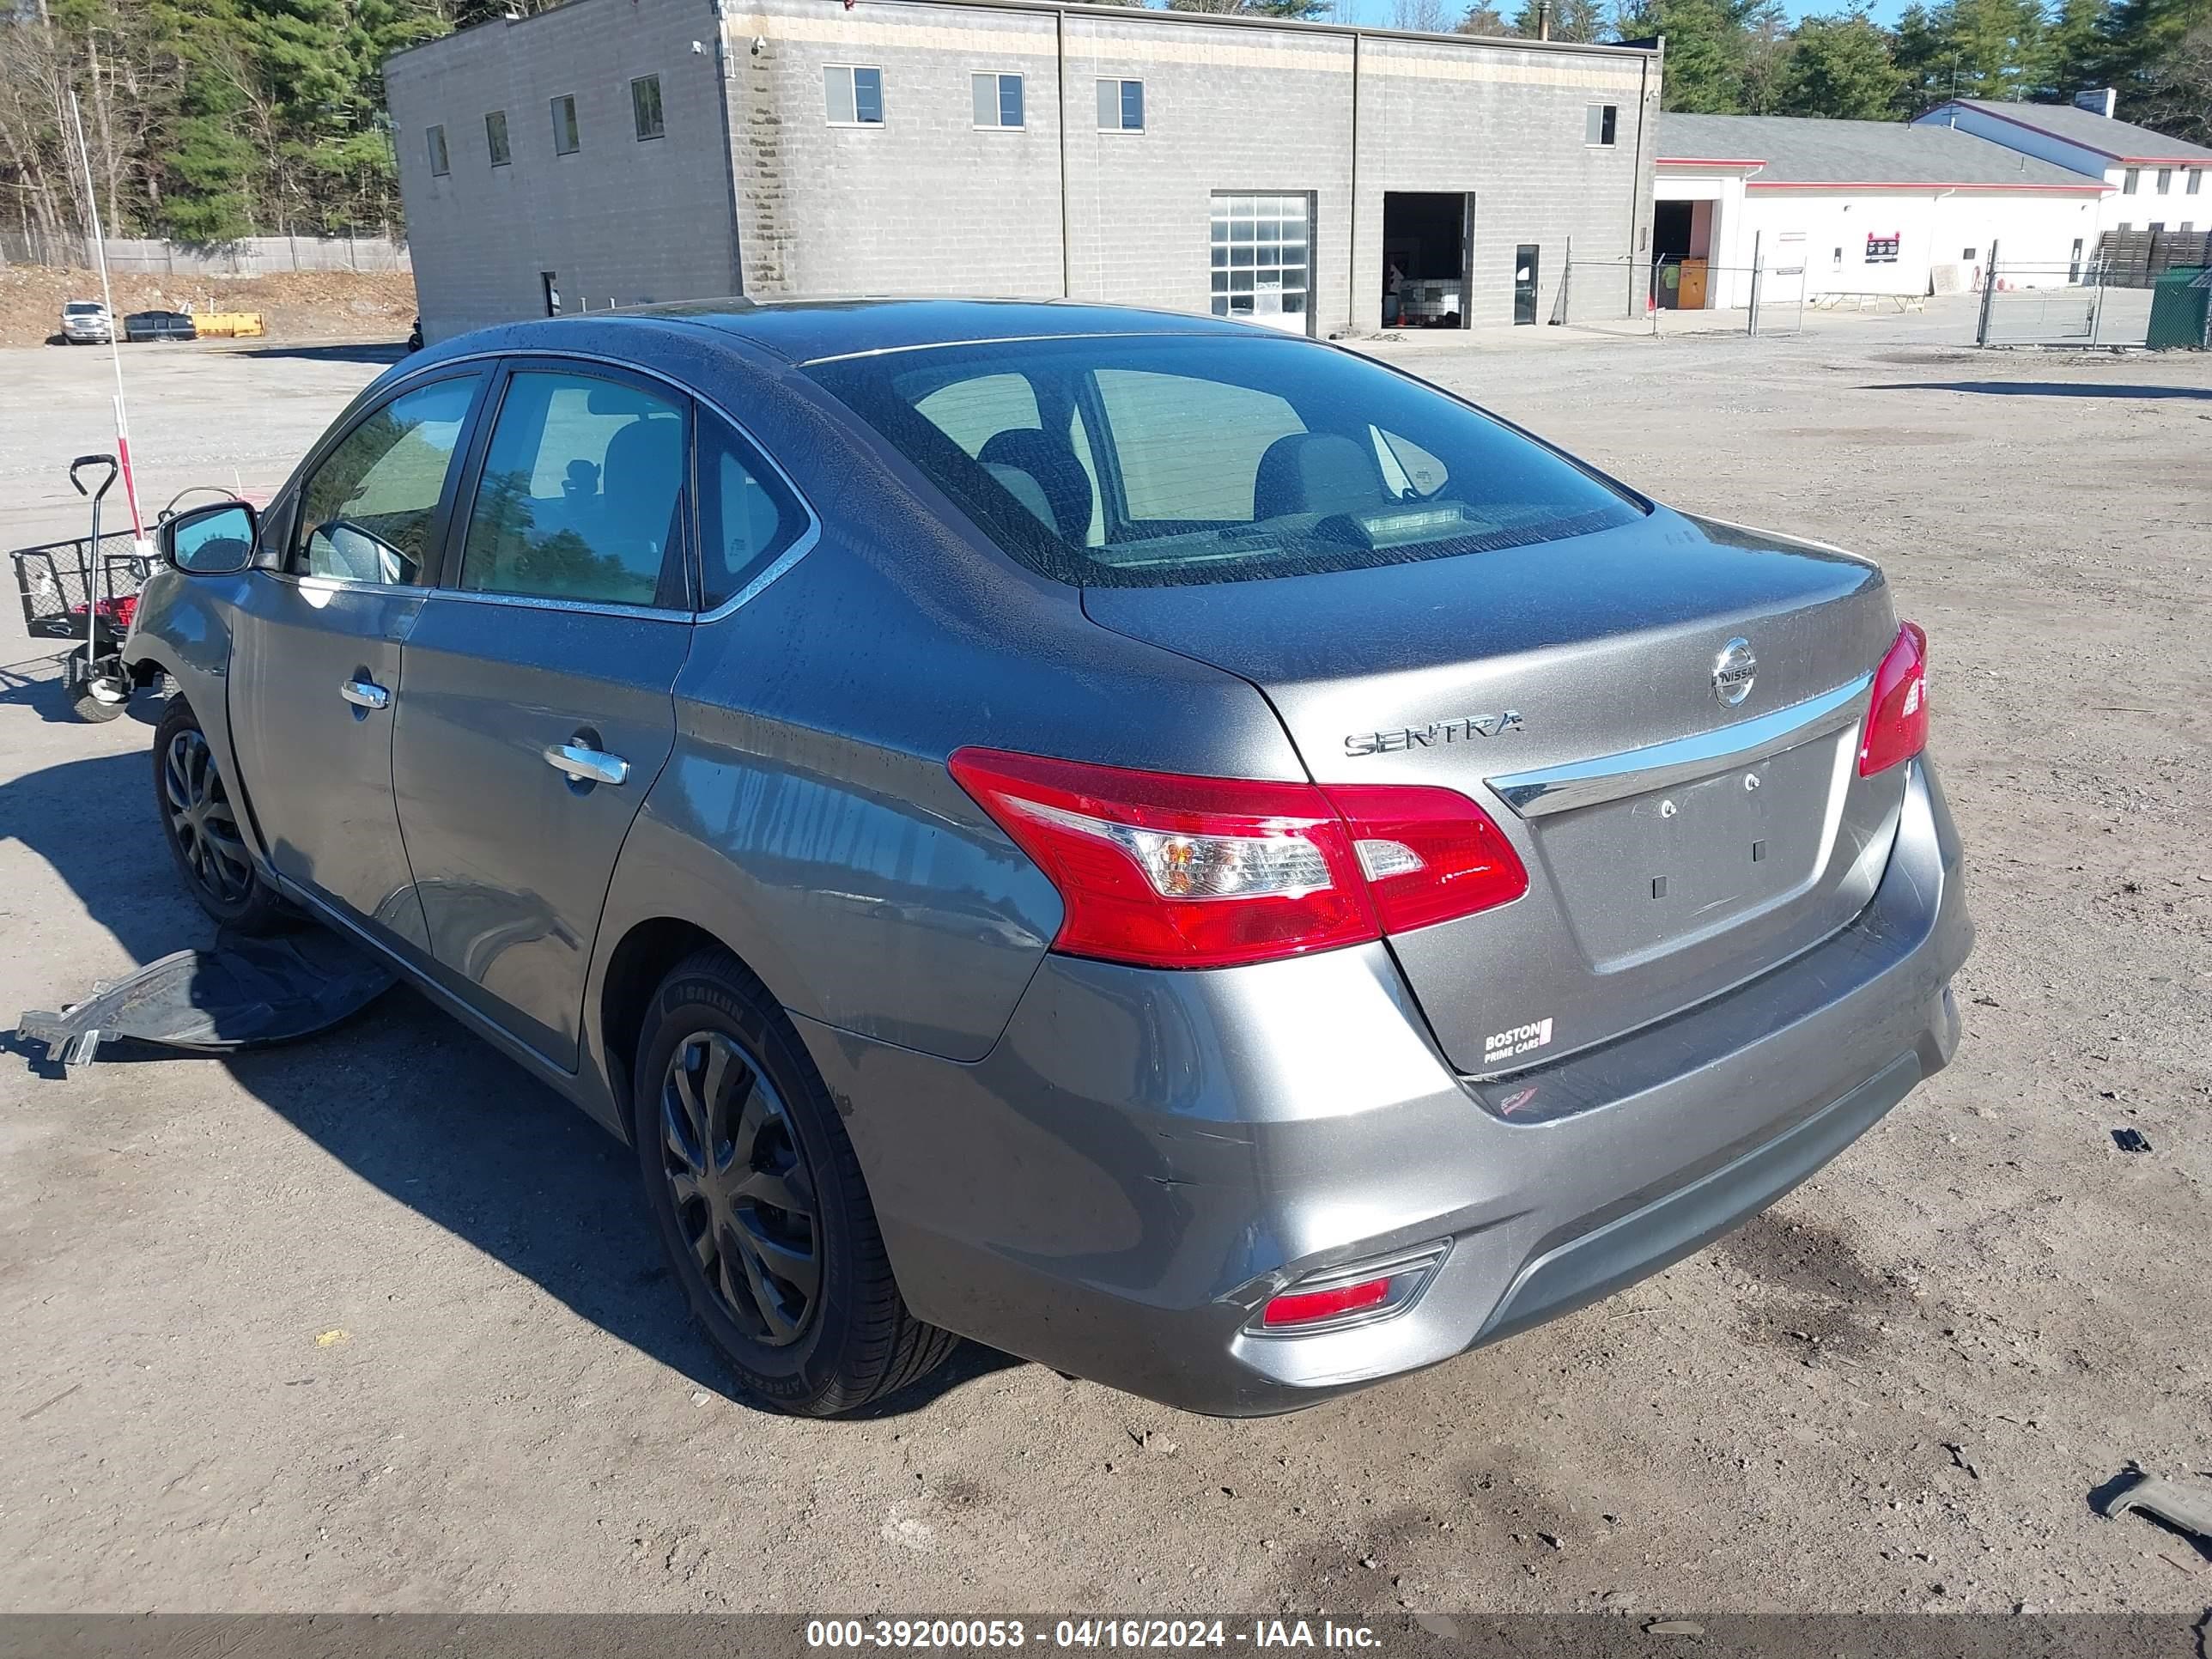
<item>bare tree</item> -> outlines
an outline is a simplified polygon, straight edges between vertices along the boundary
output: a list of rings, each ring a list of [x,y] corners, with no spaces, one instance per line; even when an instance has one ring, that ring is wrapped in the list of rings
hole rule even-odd
[[[1439,33],[1449,31],[1452,24],[1442,0],[1392,0],[1392,27],[1401,29]]]

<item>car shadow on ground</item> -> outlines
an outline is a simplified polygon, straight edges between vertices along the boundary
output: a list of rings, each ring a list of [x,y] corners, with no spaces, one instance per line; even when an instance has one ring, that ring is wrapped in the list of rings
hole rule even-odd
[[[236,355],[258,359],[388,365],[400,362],[409,354],[404,342],[385,343],[356,343],[315,345],[276,344],[240,348]]]
[[[398,988],[338,1027],[294,1043],[239,1052],[219,1061],[251,1095],[363,1180],[533,1282],[578,1315],[704,1389],[738,1400],[728,1372],[693,1322],[661,1254],[640,1192],[635,1154],[580,1111],[406,988]],[[186,896],[153,821],[149,757],[135,752],[64,763],[0,784],[0,835],[21,841],[47,864],[137,963],[212,941],[214,928]],[[939,1372],[868,1410],[872,1418],[918,1411],[960,1385],[1021,1361],[965,1343]],[[161,1098],[160,1065],[205,1066],[210,1061],[137,1048],[96,1064],[132,1060],[131,1085],[155,1111]],[[0,1064],[33,1064],[43,1057],[9,1030]],[[89,993],[91,985],[54,985],[43,1006],[58,1008]]]
[[[1875,383],[1859,388],[1864,390],[1936,390],[1995,396],[2060,397],[2101,399],[2161,399],[2212,400],[2212,388],[2191,386],[2112,384],[2034,380],[1965,380],[1942,382]]]

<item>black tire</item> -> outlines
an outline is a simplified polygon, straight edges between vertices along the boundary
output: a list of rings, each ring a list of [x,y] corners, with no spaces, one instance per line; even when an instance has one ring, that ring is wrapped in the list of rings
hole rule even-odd
[[[292,923],[292,913],[256,867],[240,836],[227,787],[195,714],[182,696],[173,696],[156,727],[153,749],[155,801],[164,836],[184,883],[201,906],[219,925],[248,935],[282,932]]]
[[[891,1273],[857,1159],[825,1087],[787,1017],[757,979],[726,951],[709,948],[686,959],[665,979],[645,1016],[635,1071],[633,1126],[642,1182],[660,1241],[693,1315],[753,1401],[787,1413],[825,1418],[853,1411],[921,1379],[950,1356],[957,1337],[916,1320],[905,1306]]]

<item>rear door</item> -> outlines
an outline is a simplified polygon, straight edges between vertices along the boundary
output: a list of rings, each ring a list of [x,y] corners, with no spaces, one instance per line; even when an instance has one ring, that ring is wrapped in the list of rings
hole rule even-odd
[[[689,398],[664,384],[594,364],[532,357],[502,370],[465,486],[445,583],[425,599],[406,644],[406,693],[397,711],[392,775],[434,957],[456,991],[563,1068],[575,1067],[584,980],[609,881],[624,836],[674,744],[673,684],[691,643],[693,612],[687,556],[692,416]]]
[[[419,948],[427,937],[394,808],[391,771],[393,708],[402,688],[401,647],[427,597],[429,570],[454,498],[458,451],[487,376],[465,368],[411,386],[365,414],[307,466],[294,507],[271,513],[280,532],[288,515],[293,526],[282,568],[254,572],[234,616],[229,717],[249,800],[276,869],[392,936]]]

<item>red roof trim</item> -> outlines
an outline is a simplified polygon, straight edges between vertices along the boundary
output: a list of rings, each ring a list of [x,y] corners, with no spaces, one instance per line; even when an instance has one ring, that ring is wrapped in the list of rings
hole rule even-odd
[[[2135,155],[2112,151],[2038,124],[1977,105],[1962,103],[1941,105],[1931,114],[1955,106],[2034,131],[2049,139],[2129,165],[2145,164],[2190,167],[2212,168],[2212,160],[2202,155]]]
[[[1747,190],[1836,190],[2013,191],[2101,194],[2110,191],[2112,187],[2100,181],[2086,181],[2081,185],[1941,182],[1856,181],[1800,181],[1747,179]]]

